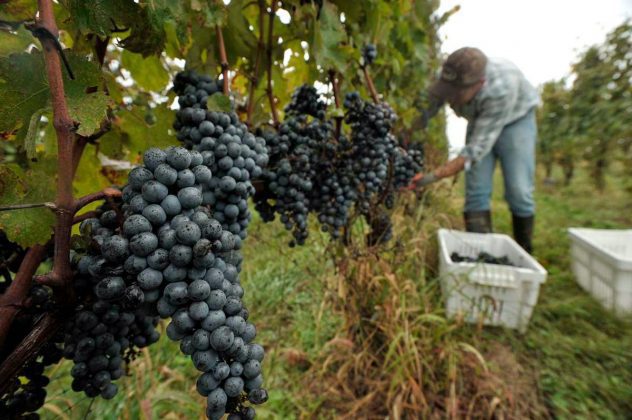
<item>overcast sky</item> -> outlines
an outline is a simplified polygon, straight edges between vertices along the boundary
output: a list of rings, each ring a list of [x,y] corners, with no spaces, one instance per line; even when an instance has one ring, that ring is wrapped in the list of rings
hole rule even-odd
[[[460,4],[462,8],[449,19],[440,32],[443,41],[442,50],[446,54],[464,46],[478,47],[489,56],[506,58],[518,65],[531,83],[536,87],[546,81],[563,77],[569,74],[571,64],[585,47],[603,41],[608,32],[627,18],[632,17],[632,0],[445,0],[441,0],[440,13]],[[449,111],[448,124],[448,137],[453,148],[458,150],[464,143],[466,121],[457,117]]]

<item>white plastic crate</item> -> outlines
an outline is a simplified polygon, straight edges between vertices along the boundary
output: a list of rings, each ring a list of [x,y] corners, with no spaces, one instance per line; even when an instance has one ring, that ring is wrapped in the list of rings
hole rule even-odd
[[[485,325],[503,326],[525,332],[538,298],[540,285],[546,280],[547,272],[536,260],[525,251],[509,235],[499,234],[483,234],[444,229],[438,231],[441,288],[446,299],[446,309],[448,316],[462,315],[467,322],[477,323],[482,320]],[[480,263],[453,262],[450,256],[454,251],[462,256],[475,258],[483,251],[496,257],[507,256],[514,266]]]
[[[627,230],[576,228],[570,228],[568,232],[571,240],[571,250],[572,267],[577,283],[594,297],[607,309],[618,315],[632,314],[632,230]]]

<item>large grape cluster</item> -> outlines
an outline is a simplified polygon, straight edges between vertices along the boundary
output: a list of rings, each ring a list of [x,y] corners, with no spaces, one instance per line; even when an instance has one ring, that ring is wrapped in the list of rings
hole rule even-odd
[[[242,301],[244,293],[239,280],[241,261],[241,233],[245,233],[245,228],[236,233],[224,228],[211,211],[220,201],[209,202],[205,193],[213,188],[213,178],[201,152],[187,150],[181,147],[174,147],[164,150],[153,148],[144,154],[144,165],[134,169],[129,176],[129,184],[123,190],[124,209],[127,215],[122,229],[129,243],[132,254],[129,266],[134,267],[141,290],[152,295],[156,313],[163,318],[172,318],[166,330],[169,338],[180,342],[181,352],[191,356],[196,368],[202,372],[197,385],[199,393],[207,397],[207,416],[217,420],[227,412],[250,417],[255,412],[243,404],[247,401],[258,404],[267,400],[267,392],[262,389],[261,362],[263,358],[263,347],[253,343],[256,333],[255,326],[248,322],[249,314]]]
[[[390,172],[397,152],[397,142],[395,138],[390,132],[393,124],[397,117],[393,110],[385,103],[374,104],[364,101],[356,91],[346,95],[344,103],[346,110],[346,122],[351,126],[351,140],[352,144],[351,161],[353,172],[360,184],[358,206],[361,213],[366,214],[370,211],[372,204],[389,185]]]
[[[143,311],[142,303],[152,299],[151,293],[147,293],[140,287],[136,271],[130,268],[133,245],[126,239],[121,227],[119,215],[112,209],[107,209],[97,218],[85,219],[79,227],[85,246],[83,255],[79,254],[75,257],[76,273],[74,281],[75,289],[82,303],[76,310],[74,315],[66,324],[64,330],[64,356],[75,363],[71,371],[73,391],[83,391],[89,397],[100,396],[110,400],[117,392],[117,385],[112,382],[124,375],[124,362],[130,360],[138,350],[159,340],[159,334],[155,328],[159,319]]]
[[[285,118],[277,132],[263,131],[269,151],[270,163],[263,175],[264,192],[255,196],[256,207],[265,221],[272,221],[276,212],[286,228],[292,231],[294,238],[290,245],[303,245],[308,235],[307,231],[308,215],[311,212],[317,213],[324,229],[336,237],[346,221],[348,210],[353,199],[354,189],[343,187],[352,183],[352,177],[345,176],[346,166],[339,157],[349,149],[349,145],[345,138],[334,139],[334,124],[325,118],[326,105],[321,99],[313,86],[303,85],[293,93],[291,103],[285,108]]]
[[[346,137],[343,133],[337,133],[332,122],[326,119],[326,103],[322,100],[313,86],[303,85],[294,92],[290,103],[285,110],[285,117],[277,132],[263,131],[269,151],[270,163],[263,175],[264,188],[255,195],[255,207],[265,221],[273,221],[276,213],[288,230],[292,230],[295,239],[289,245],[303,244],[308,235],[307,222],[309,213],[315,213],[320,223],[322,231],[327,232],[335,239],[339,238],[350,220],[353,210],[381,226],[386,226],[385,218],[389,216],[383,212],[378,217],[372,214],[379,206],[392,207],[396,190],[407,184],[412,176],[421,170],[423,156],[415,151],[409,152],[398,146],[397,141],[391,132],[396,115],[386,103],[375,104],[366,102],[356,93],[350,93],[345,97],[344,106],[346,110],[345,120],[350,127],[350,136]],[[379,234],[380,242],[390,240],[391,234]]]
[[[204,164],[210,170],[208,183],[202,183],[203,189],[204,204],[212,206],[214,218],[222,224],[223,229],[227,230],[244,240],[246,236],[246,228],[251,218],[246,199],[254,193],[251,179],[261,177],[263,167],[268,164],[268,153],[264,139],[249,132],[247,126],[240,122],[235,112],[208,111],[207,106],[208,95],[218,94],[221,90],[221,83],[207,76],[197,74],[191,71],[178,73],[174,82],[174,90],[179,96],[180,109],[176,114],[174,128],[178,131],[177,138],[189,149],[199,152],[202,156]]]

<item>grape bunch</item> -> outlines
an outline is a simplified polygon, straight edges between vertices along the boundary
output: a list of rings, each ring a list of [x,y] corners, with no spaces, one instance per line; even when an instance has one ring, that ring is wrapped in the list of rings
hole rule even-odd
[[[247,400],[256,405],[267,401],[267,393],[262,387],[261,364],[264,348],[252,342],[256,334],[255,326],[248,322],[249,314],[242,301],[244,293],[239,280],[242,240],[240,233],[245,237],[245,226],[236,233],[224,227],[211,211],[220,203],[228,206],[231,194],[211,194],[215,187],[211,171],[205,163],[204,153],[179,147],[164,150],[153,148],[144,153],[144,165],[130,171],[129,183],[123,190],[123,208],[126,214],[123,230],[131,251],[129,266],[134,268],[138,283],[145,294],[152,297],[145,302],[154,302],[153,309],[162,318],[171,318],[167,328],[167,337],[180,343],[181,352],[190,356],[196,368],[202,372],[197,384],[198,392],[207,398],[207,414],[209,418],[218,419],[228,412],[248,418],[254,416],[254,409],[245,405]],[[251,193],[250,187],[243,199]],[[229,176],[224,174],[220,182]],[[206,156],[214,156],[212,151]]]
[[[375,45],[376,44],[368,44],[363,47],[362,51],[362,55],[363,61],[365,65],[371,65],[377,57],[377,49]]]
[[[364,101],[356,91],[346,95],[344,105],[347,110],[345,119],[351,128],[351,140],[352,144],[351,157],[353,172],[360,184],[358,191],[359,197],[358,204],[360,213],[367,214],[375,201],[389,185],[389,172],[397,151],[397,141],[390,133],[393,124],[397,117],[393,110],[386,103],[374,104]]]
[[[75,363],[70,373],[73,378],[72,389],[77,392],[82,391],[89,397],[100,396],[110,400],[117,392],[117,385],[112,382],[124,375],[124,363],[131,360],[139,349],[158,341],[159,333],[155,328],[159,319],[144,311],[142,305],[146,301],[151,301],[152,297],[142,289],[133,264],[133,245],[124,237],[119,216],[114,209],[105,209],[98,218],[85,219],[79,227],[85,248],[75,245],[77,252],[73,261],[76,271],[74,279],[75,290],[81,303],[64,327],[64,356]]]
[[[221,81],[190,71],[185,71],[177,74],[174,83],[174,90],[179,96],[180,109],[176,114],[175,128],[178,132],[177,137],[187,148],[201,153],[205,165],[211,171],[207,175],[209,182],[203,184],[204,203],[213,207],[213,217],[222,224],[223,228],[238,236],[243,240],[246,236],[246,230],[251,218],[246,199],[255,192],[251,180],[261,176],[262,170],[268,163],[268,153],[264,139],[249,132],[247,126],[240,122],[235,112],[208,111],[207,106],[207,96],[221,93]]]
[[[20,371],[18,377],[23,379],[15,378],[4,395],[0,396],[0,411],[2,418],[11,419],[21,419],[36,420],[40,418],[36,412],[44,405],[47,393],[45,387],[49,384],[50,380],[44,373],[45,367],[58,363],[62,357],[61,337],[58,333],[47,343],[42,348],[33,359],[26,363]]]
[[[55,334],[37,353],[34,357],[21,367],[18,376],[9,385],[4,394],[0,395],[0,411],[2,418],[17,419],[38,419],[39,415],[35,412],[44,404],[46,396],[46,389],[49,379],[44,372],[45,367],[58,363],[62,356],[62,345],[63,335]],[[47,286],[34,284],[30,287],[25,304],[20,313],[14,320],[0,354],[0,359],[4,360],[10,351],[20,345],[25,333],[31,331],[41,317],[47,312],[57,308],[52,298],[52,290]],[[15,275],[26,253],[25,249],[9,240],[4,232],[0,230],[0,293],[4,293],[11,284]]]
[[[323,220],[323,226],[337,226],[332,229],[324,228],[337,236],[338,230],[345,222],[336,223],[346,217],[348,200],[336,201],[337,196],[344,194],[339,191],[339,172],[332,167],[338,162],[337,157],[345,140],[333,141],[334,127],[331,121],[325,119],[326,104],[322,101],[313,86],[303,85],[293,93],[291,103],[285,108],[285,117],[277,132],[265,131],[262,134],[265,138],[270,160],[268,167],[262,175],[266,193],[255,195],[255,205],[265,221],[272,221],[276,212],[286,228],[292,231],[294,237],[289,246],[304,244],[307,237],[308,217],[309,212],[316,212]]]
[[[414,143],[406,147],[401,147],[397,150],[394,165],[394,185],[396,189],[402,188],[407,186],[414,175],[423,171],[424,163],[424,159],[423,150],[420,145]]]
[[[326,105],[313,86],[303,85],[294,92],[290,103],[285,110],[285,117],[277,131],[264,131],[260,134],[265,138],[269,156],[269,164],[262,177],[263,187],[255,196],[255,207],[264,221],[271,222],[277,214],[286,228],[292,231],[294,237],[289,246],[304,244],[308,234],[308,213],[315,214],[321,226],[321,230],[329,233],[332,239],[338,239],[353,216],[354,212],[365,217],[369,221],[381,221],[380,226],[386,226],[386,213],[372,214],[381,206],[392,208],[396,189],[408,184],[411,177],[421,169],[423,155],[414,150],[409,152],[398,146],[397,141],[391,132],[396,115],[386,103],[374,104],[366,102],[356,93],[351,93],[346,96],[344,104],[346,111],[345,119],[351,130],[348,138],[343,132],[336,136],[333,123],[326,118]],[[392,235],[380,233],[381,242],[388,241]]]

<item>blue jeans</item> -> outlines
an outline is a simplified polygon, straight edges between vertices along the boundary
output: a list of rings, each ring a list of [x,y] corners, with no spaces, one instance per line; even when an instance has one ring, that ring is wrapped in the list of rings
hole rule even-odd
[[[505,192],[504,196],[512,213],[520,217],[525,217],[533,215],[535,211],[535,205],[533,197],[537,131],[534,108],[523,117],[504,127],[492,150],[466,172],[465,211],[484,211],[489,210],[493,184],[493,173],[495,168],[496,160],[500,161],[503,174]]]

